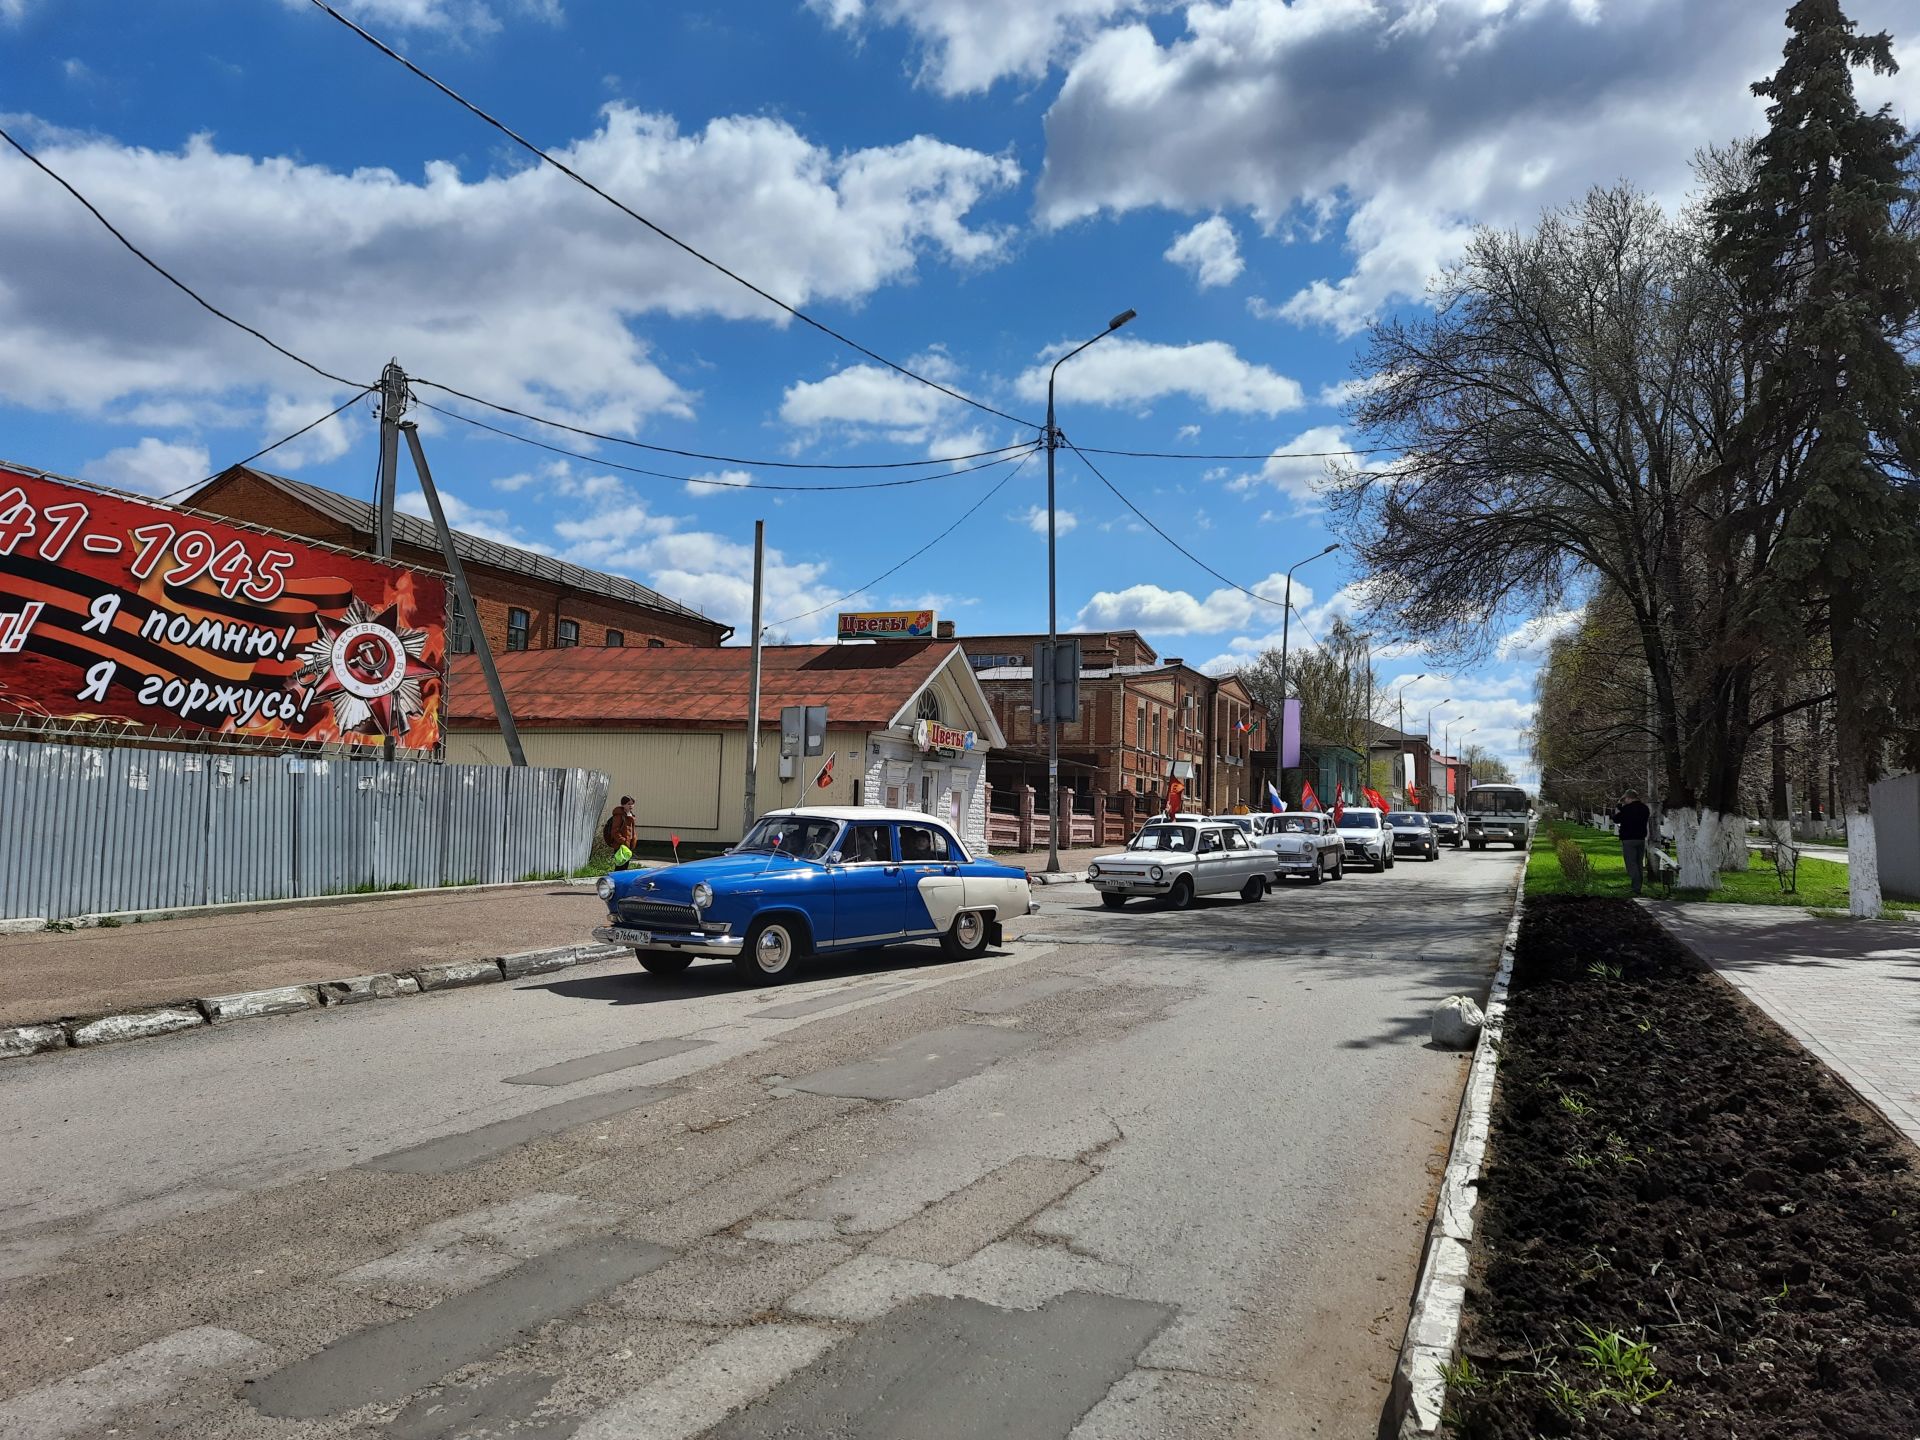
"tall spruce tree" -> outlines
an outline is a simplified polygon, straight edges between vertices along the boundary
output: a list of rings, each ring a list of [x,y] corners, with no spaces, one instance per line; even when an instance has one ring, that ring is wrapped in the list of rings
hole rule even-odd
[[[1878,915],[1881,902],[1868,793],[1915,702],[1914,675],[1920,661],[1920,375],[1912,358],[1920,304],[1920,240],[1913,232],[1916,145],[1887,107],[1867,113],[1856,99],[1852,72],[1863,66],[1885,75],[1895,71],[1889,35],[1859,36],[1837,0],[1798,0],[1788,12],[1783,64],[1753,90],[1769,101],[1767,134],[1754,143],[1750,180],[1712,205],[1713,257],[1739,289],[1753,332],[1745,338],[1758,358],[1736,449],[1750,472],[1788,489],[1789,524],[1773,557],[1772,622],[1783,645],[1816,606],[1831,639],[1839,794],[1851,846],[1850,909],[1857,915]]]

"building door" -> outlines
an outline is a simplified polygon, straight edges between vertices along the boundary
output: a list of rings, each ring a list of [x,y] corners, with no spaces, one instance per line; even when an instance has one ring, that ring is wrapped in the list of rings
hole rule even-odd
[[[884,822],[860,822],[850,824],[842,840],[841,863],[831,870],[834,890],[834,931],[830,943],[845,944],[896,938],[905,927],[906,889],[895,847],[894,827]]]

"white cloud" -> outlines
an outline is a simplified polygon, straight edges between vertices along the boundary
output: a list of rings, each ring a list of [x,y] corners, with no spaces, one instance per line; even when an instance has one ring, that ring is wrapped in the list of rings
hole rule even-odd
[[[1286,592],[1284,572],[1278,572],[1248,588],[1273,603],[1263,603],[1239,591],[1222,586],[1201,599],[1186,590],[1170,589],[1151,583],[1138,583],[1117,591],[1098,591],[1079,611],[1075,624],[1084,629],[1135,629],[1154,634],[1217,634],[1243,627],[1256,616],[1265,622],[1277,622],[1281,613],[1279,602]],[[1311,602],[1312,590],[1297,579],[1291,588],[1295,610],[1303,610]]]
[[[1077,51],[1046,121],[1048,153],[1035,197],[1041,222],[1055,227],[1105,210],[1246,211],[1267,234],[1342,234],[1353,261],[1346,272],[1317,279],[1268,312],[1350,333],[1389,301],[1421,296],[1430,277],[1456,254],[1470,223],[1526,224],[1547,208],[1626,175],[1671,202],[1691,189],[1689,158],[1698,147],[1759,129],[1765,117],[1747,86],[1779,65],[1783,7],[1746,0],[1338,0],[1217,0],[1187,5],[1181,26],[1161,34],[1139,21],[1112,26]],[[1866,34],[1908,19],[1912,0],[1853,0],[1848,11]],[[1884,89],[1911,121],[1920,110],[1920,76],[1861,77],[1863,98]]]
[[[653,413],[691,414],[695,398],[663,370],[634,323],[647,315],[718,316],[782,324],[788,319],[544,166],[466,176],[452,162],[431,162],[416,180],[377,167],[346,172],[289,158],[227,153],[203,135],[176,151],[146,149],[28,122],[22,126],[39,152],[162,263],[221,305],[338,374],[371,377],[390,353],[416,373],[597,429],[631,432]],[[790,302],[857,301],[909,276],[930,256],[969,266],[998,256],[1005,233],[968,223],[977,202],[1018,178],[1015,163],[922,136],[889,146],[836,154],[771,116],[723,116],[684,134],[672,118],[610,104],[592,134],[557,148],[560,158]],[[97,414],[116,404],[220,398],[264,384],[318,411],[330,388],[200,310],[142,268],[44,176],[10,153],[0,159],[0,253],[7,255],[7,285],[0,289],[0,391],[22,406]]]
[[[340,9],[371,27],[385,26],[393,29],[440,33],[454,37],[467,38],[493,34],[501,29],[502,21],[495,8],[480,0],[341,0]],[[512,0],[506,7],[511,15],[523,15],[555,24],[563,17],[559,0]],[[282,0],[285,5],[313,14],[312,7],[303,0]]]
[[[359,434],[369,429],[369,406],[351,407],[327,419],[297,439],[270,452],[261,462],[278,470],[294,471],[310,464],[324,464],[347,454]],[[263,443],[299,429],[339,402],[339,397],[328,397],[321,400],[273,392],[264,401]]]
[[[655,513],[644,500],[631,499],[553,525],[565,558],[594,568],[633,576],[657,591],[745,631],[751,624],[753,546],[713,532],[685,529],[681,518]],[[833,602],[836,591],[821,583],[828,569],[824,563],[789,562],[781,550],[768,546],[764,559],[764,612],[766,624],[779,626],[788,617]]]
[[[1317,397],[1317,403],[1333,408],[1344,408],[1356,401],[1365,398],[1381,387],[1386,377],[1382,375],[1351,378],[1322,388]]]
[[[1106,19],[1145,8],[1138,0],[807,0],[808,6],[836,28],[854,30],[864,22],[908,26],[922,47],[920,80],[948,96],[984,91],[1003,76],[1032,80],[1042,77],[1050,64],[1079,45]]]
[[[724,493],[729,490],[753,485],[752,473],[738,468],[706,472],[688,481],[684,486],[687,495],[698,497],[706,497]],[[701,480],[718,483],[702,484],[696,482]]]
[[[1186,424],[1179,427],[1176,435],[1179,440],[1188,440],[1196,438],[1202,433],[1200,425],[1195,424]]]
[[[1319,486],[1326,472],[1326,452],[1343,450],[1349,447],[1339,426],[1320,426],[1307,430],[1274,451],[1256,472],[1239,476],[1229,482],[1229,488],[1243,492],[1266,487],[1277,489],[1296,502],[1296,511],[1312,507],[1317,503]]]
[[[1300,383],[1267,367],[1241,358],[1232,346],[1216,340],[1175,346],[1116,337],[1093,347],[1073,360],[1067,385],[1074,402],[1119,406],[1142,406],[1171,395],[1185,395],[1213,412],[1274,415],[1305,403]],[[1041,363],[1020,374],[1015,391],[1025,400],[1045,400],[1049,363]]]
[[[1011,517],[1039,535],[1047,534],[1048,511],[1044,505],[1036,504]],[[1056,507],[1055,515],[1056,535],[1065,535],[1077,528],[1079,521],[1077,515],[1071,510],[1061,507]]]
[[[1216,214],[1179,235],[1165,252],[1163,258],[1190,271],[1197,286],[1204,289],[1230,284],[1244,271],[1245,264],[1239,253],[1237,237],[1230,223],[1222,216]]]
[[[783,422],[809,429],[833,423],[893,430],[921,430],[949,416],[958,402],[897,372],[865,363],[849,366],[819,381],[800,381],[789,387],[783,398],[780,413]],[[939,367],[929,367],[928,376],[949,384],[948,375],[930,373]]]
[[[1554,640],[1577,629],[1585,615],[1583,607],[1553,612],[1537,617],[1510,631],[1500,639],[1495,648],[1496,657],[1502,660],[1543,658]]]
[[[170,494],[208,478],[211,466],[209,452],[204,445],[165,441],[148,435],[132,446],[117,448],[82,466],[81,476],[104,485],[156,496]]]

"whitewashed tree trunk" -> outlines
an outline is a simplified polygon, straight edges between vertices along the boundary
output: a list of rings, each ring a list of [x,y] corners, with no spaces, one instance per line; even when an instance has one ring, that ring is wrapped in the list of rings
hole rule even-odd
[[[1879,918],[1882,913],[1882,893],[1878,868],[1875,828],[1870,811],[1863,805],[1857,808],[1850,808],[1845,816],[1848,848],[1849,910],[1854,917]]]
[[[1722,871],[1745,871],[1750,867],[1751,853],[1748,848],[1746,817],[1738,814],[1725,814],[1718,817],[1721,823],[1720,844],[1721,852],[1717,868]]]
[[[1672,839],[1680,869],[1677,884],[1680,888],[1710,890],[1715,887],[1723,848],[1723,817],[1717,812],[1698,807],[1673,808],[1666,813],[1666,829]]]

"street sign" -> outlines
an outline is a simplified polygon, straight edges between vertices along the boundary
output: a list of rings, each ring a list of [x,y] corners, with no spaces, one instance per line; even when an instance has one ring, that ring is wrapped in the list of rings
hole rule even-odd
[[[1080,649],[1078,639],[1069,637],[1056,640],[1051,646],[1046,642],[1036,642],[1033,652],[1033,715],[1035,724],[1071,724],[1079,719]]]
[[[786,706],[781,710],[781,759],[791,759],[797,756],[816,756],[823,753],[828,719],[828,708],[824,706]]]

